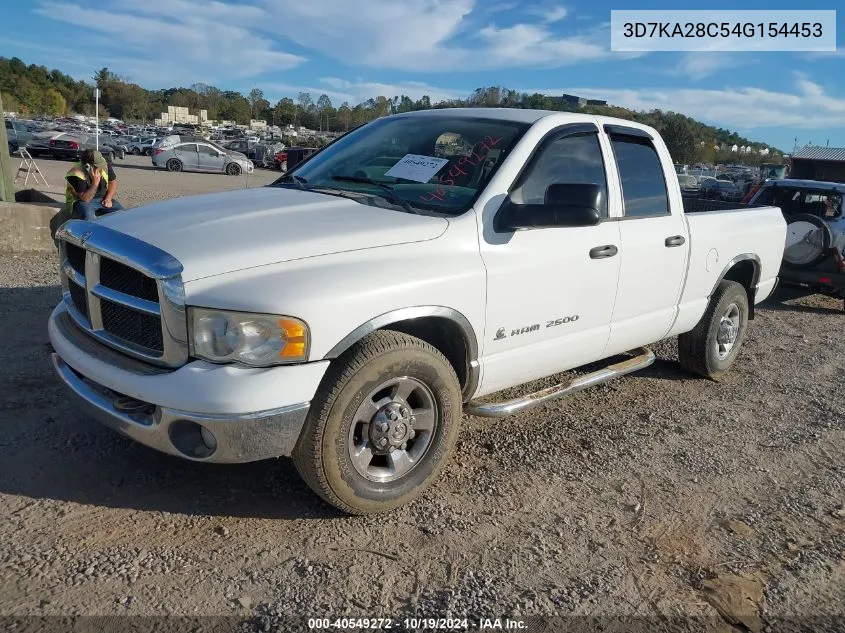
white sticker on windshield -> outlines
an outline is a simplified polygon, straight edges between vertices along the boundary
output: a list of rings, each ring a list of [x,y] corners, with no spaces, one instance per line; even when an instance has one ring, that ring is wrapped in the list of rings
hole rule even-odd
[[[448,159],[438,158],[430,156],[411,154],[407,154],[402,158],[389,170],[384,174],[387,176],[404,179],[422,183],[426,183],[450,161]]]

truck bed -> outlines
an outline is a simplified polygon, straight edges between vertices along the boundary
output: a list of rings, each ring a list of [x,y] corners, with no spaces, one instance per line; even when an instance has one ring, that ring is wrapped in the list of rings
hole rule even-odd
[[[751,209],[760,207],[763,205],[750,204],[746,204],[739,202],[731,202],[719,200],[713,200],[683,197],[684,214],[720,211]]]

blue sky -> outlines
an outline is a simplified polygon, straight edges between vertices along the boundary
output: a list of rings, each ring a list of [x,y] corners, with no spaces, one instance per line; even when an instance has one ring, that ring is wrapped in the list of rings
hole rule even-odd
[[[845,146],[845,10],[837,16],[838,45],[836,53],[714,52],[625,54],[609,51],[610,9],[661,9],[680,8],[670,0],[612,3],[602,0],[239,0],[32,0],[5,3],[0,24],[0,54],[56,68],[79,78],[88,78],[103,66],[148,88],[186,86],[199,81],[246,92],[255,84],[272,101],[304,91],[328,94],[336,106],[345,100],[353,104],[375,95],[430,95],[432,100],[465,95],[480,86],[499,85],[523,91],[556,94],[568,92],[633,108],[674,110],[790,151],[795,141]],[[793,9],[804,4],[780,0],[712,1],[694,6],[711,9]],[[834,9],[837,3],[829,0],[805,8]]]

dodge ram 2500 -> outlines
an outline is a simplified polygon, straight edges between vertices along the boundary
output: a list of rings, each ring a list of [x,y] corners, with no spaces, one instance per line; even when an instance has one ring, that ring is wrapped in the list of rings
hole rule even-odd
[[[779,209],[683,199],[670,155],[655,129],[627,121],[579,114],[507,109],[445,109],[384,117],[346,134],[265,187],[171,200],[86,221],[70,220],[57,232],[64,299],[48,320],[55,370],[83,407],[104,424],[147,446],[197,462],[241,462],[291,455],[303,479],[328,502],[349,513],[383,512],[411,500],[435,479],[454,447],[462,414],[501,417],[648,366],[655,356],[645,345],[678,335],[680,365],[705,377],[718,378],[734,364],[756,305],[773,293],[784,248],[786,225]],[[604,359],[607,367],[514,400],[496,401],[494,393]]]

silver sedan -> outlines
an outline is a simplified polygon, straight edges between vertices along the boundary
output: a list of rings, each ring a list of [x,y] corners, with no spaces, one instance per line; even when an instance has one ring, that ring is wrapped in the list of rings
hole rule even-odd
[[[209,142],[184,142],[154,149],[152,155],[152,162],[154,166],[174,172],[185,171],[198,171],[222,173],[235,176],[239,175],[245,171],[252,171],[253,166],[250,160],[243,154],[225,149]]]

